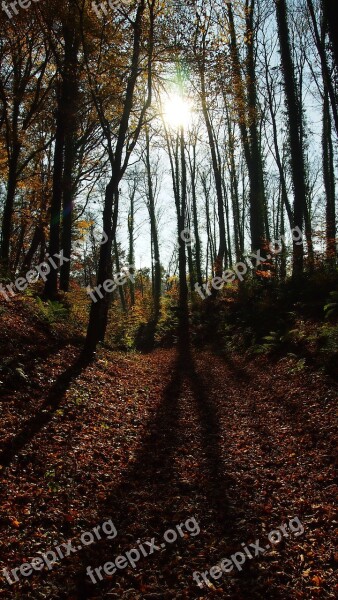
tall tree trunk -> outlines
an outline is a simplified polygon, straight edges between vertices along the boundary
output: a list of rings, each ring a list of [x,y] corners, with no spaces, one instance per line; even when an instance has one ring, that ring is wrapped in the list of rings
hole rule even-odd
[[[258,250],[265,245],[266,234],[264,224],[264,182],[261,157],[258,139],[257,126],[257,105],[253,39],[252,41],[252,30],[247,41],[247,78],[248,82],[246,94],[242,76],[242,66],[240,60],[232,6],[229,2],[228,7],[228,16],[230,39],[229,46],[235,104],[243,149],[249,177],[250,189],[249,193],[251,244],[253,250]]]
[[[258,108],[256,82],[255,49],[254,14],[255,4],[255,0],[250,0],[250,7],[248,0],[246,1],[246,38],[247,60],[247,87],[248,115],[250,138],[251,157],[250,208],[251,238],[253,250],[263,249],[266,243],[266,239],[268,235],[268,225],[264,226],[267,217],[263,163],[258,131]]]
[[[239,262],[243,259],[244,248],[242,244],[241,226],[239,202],[238,181],[237,171],[235,159],[235,138],[232,127],[228,108],[226,104],[227,127],[228,137],[227,151],[228,149],[228,167],[230,175],[230,189],[232,206],[235,246],[236,261]]]
[[[200,63],[199,66],[199,70],[201,86],[201,97],[202,109],[207,131],[211,156],[215,183],[217,202],[219,226],[219,246],[217,255],[215,268],[216,276],[222,277],[224,263],[227,259],[227,253],[226,234],[223,197],[221,169],[217,159],[217,149],[207,104],[206,93],[205,70],[205,65]]]
[[[188,290],[186,268],[186,249],[185,244],[182,240],[181,235],[186,227],[187,193],[187,171],[185,151],[184,129],[181,126],[180,131],[180,146],[181,168],[181,204],[178,211],[178,227],[179,249],[179,277],[180,281],[179,300],[180,340],[183,341],[185,335],[187,334],[189,327],[188,296]]]
[[[121,267],[120,262],[119,251],[117,241],[115,236],[114,238],[114,252],[116,269],[117,273],[121,273]],[[127,308],[124,290],[122,286],[118,286],[118,290],[121,303],[122,311],[127,314]]]
[[[13,272],[16,273],[20,260],[21,254],[22,254],[25,236],[26,230],[26,226],[23,222],[20,228],[20,232],[19,237],[17,242],[17,246],[15,254],[15,258],[13,264]]]
[[[290,145],[292,178],[294,191],[294,226],[303,231],[304,217],[306,205],[306,173],[304,151],[301,138],[302,116],[297,93],[297,87],[295,79],[294,68],[291,51],[286,1],[284,0],[276,0],[275,2],[279,41],[284,82],[285,94],[288,119],[288,125]],[[303,244],[294,242],[293,253],[293,278],[301,277],[303,273]]]
[[[205,209],[207,229],[207,249],[208,247],[207,255],[210,259],[211,267],[211,273],[214,278],[215,273],[214,271],[214,267],[216,260],[216,253],[215,246],[213,238],[210,215],[210,196],[209,191],[207,185],[206,176],[202,173],[201,179],[205,200]],[[206,269],[206,278],[207,280],[209,275],[208,270],[208,263]]]
[[[337,2],[334,0],[322,0],[322,4],[323,8],[324,18],[327,22],[329,31],[330,40],[332,45],[335,63],[337,70],[338,68],[338,17]]]
[[[199,231],[198,217],[197,204],[197,192],[196,188],[197,184],[197,178],[196,155],[196,145],[194,142],[193,147],[193,155],[192,160],[189,153],[190,178],[191,184],[192,206],[192,213],[194,230],[195,244],[195,254],[196,276],[197,282],[201,287],[202,283],[201,254],[201,243]]]
[[[338,117],[337,100],[328,64],[325,45],[326,29],[325,17],[323,18],[322,27],[322,34],[320,37],[319,29],[312,0],[307,0],[308,7],[313,27],[315,42],[320,57],[323,81],[330,99],[332,112],[334,120],[337,136],[338,134]],[[338,29],[336,26],[336,33],[338,36]]]
[[[290,228],[292,230],[294,226],[293,219],[293,214],[291,205],[290,205],[287,188],[285,172],[279,148],[278,137],[278,131],[276,117],[276,110],[274,104],[272,85],[269,76],[269,68],[266,51],[264,48],[265,66],[265,75],[267,91],[267,98],[269,111],[271,119],[273,135],[273,139],[275,154],[275,158],[279,173],[282,201],[288,217]]]
[[[18,165],[21,148],[21,145],[17,136],[17,127],[14,122],[14,138],[12,151],[9,162],[9,172],[7,186],[7,191],[3,214],[2,229],[1,258],[2,265],[5,271],[8,271],[9,267],[10,244],[12,232],[14,206],[15,196],[17,187],[18,169]],[[17,121],[18,117],[14,117],[14,121]]]
[[[72,248],[72,233],[74,189],[74,172],[76,160],[76,142],[78,102],[78,57],[79,41],[77,32],[74,27],[72,34],[71,54],[68,67],[70,72],[67,75],[65,84],[66,110],[65,117],[66,125],[63,184],[63,200],[62,233],[61,237],[62,243],[62,248],[65,256],[69,261],[64,262],[60,270],[60,289],[66,292],[69,291],[70,274],[71,264],[70,260]]]
[[[64,48],[64,55],[60,87],[58,95],[58,102],[56,128],[54,154],[53,177],[53,186],[51,206],[49,243],[48,250],[50,257],[60,253],[60,242],[61,216],[63,192],[64,157],[65,143],[65,139],[68,134],[67,127],[69,124],[67,118],[67,114],[69,98],[69,90],[72,84],[71,78],[73,53],[73,33],[67,24],[63,26],[63,34],[65,43]],[[58,271],[53,268],[47,276],[47,280],[45,285],[44,296],[49,299],[55,298],[58,290]]]
[[[130,209],[128,217],[128,225],[129,247],[128,258],[129,268],[135,264],[135,253],[134,236],[135,214],[135,202],[136,186],[136,182],[130,194]],[[135,284],[133,280],[130,280],[129,286],[130,292],[130,302],[132,307],[135,306]]]
[[[324,89],[323,112],[323,128],[322,139],[323,161],[323,175],[326,198],[326,257],[329,264],[335,265],[337,253],[336,248],[336,209],[335,204],[336,200],[335,185],[334,152],[332,138],[331,119],[327,89]]]
[[[190,241],[187,245],[187,254],[189,274],[189,285],[191,293],[193,293],[195,289],[196,279],[196,273],[193,255],[192,245]],[[191,216],[188,207],[187,214],[187,218],[186,225],[187,231],[191,232]]]
[[[153,265],[154,271],[154,286],[153,290],[154,298],[154,319],[157,323],[160,313],[161,285],[161,270],[158,232],[156,218],[155,202],[153,181],[151,169],[150,150],[150,140],[148,127],[146,129],[146,162],[147,180],[148,202],[148,207],[151,229],[151,236],[153,251],[153,257],[154,261]]]

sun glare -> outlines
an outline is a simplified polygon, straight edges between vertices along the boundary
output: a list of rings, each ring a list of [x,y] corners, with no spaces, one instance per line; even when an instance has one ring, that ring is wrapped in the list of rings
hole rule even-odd
[[[172,94],[164,99],[163,104],[163,116],[166,123],[171,127],[175,129],[182,127],[186,129],[190,124],[192,120],[192,109],[190,101],[177,94]]]

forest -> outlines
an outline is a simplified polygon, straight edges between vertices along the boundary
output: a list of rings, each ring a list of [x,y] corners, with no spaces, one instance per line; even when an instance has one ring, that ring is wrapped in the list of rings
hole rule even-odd
[[[338,123],[338,6],[335,0],[7,0],[0,3],[0,421],[0,599],[79,600],[93,599],[152,600],[219,598],[235,600],[309,600],[337,598],[338,392],[338,249],[337,218]]]

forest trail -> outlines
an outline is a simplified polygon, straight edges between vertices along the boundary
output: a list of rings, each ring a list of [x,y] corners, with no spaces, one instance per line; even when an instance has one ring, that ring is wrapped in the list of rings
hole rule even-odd
[[[22,580],[12,590],[20,590],[20,598],[86,599],[92,598],[155,599],[214,597],[242,600],[249,598],[335,598],[334,572],[338,559],[334,546],[338,484],[335,466],[337,432],[335,428],[337,388],[329,379],[307,368],[296,370],[290,358],[274,363],[260,357],[249,363],[240,357],[225,358],[208,351],[157,350],[147,355],[101,352],[97,362],[81,370],[69,368],[76,359],[79,349],[70,345],[47,357],[45,363],[29,364],[29,382],[22,381],[6,397],[4,423],[8,466],[3,468],[7,490],[0,507],[1,515],[12,514],[3,546],[2,566],[13,568],[64,541],[80,538],[81,533],[112,518],[119,534],[112,540],[101,540],[55,565],[53,569]],[[166,531],[186,522],[195,518],[201,532],[185,535],[138,561],[135,570],[129,566],[94,586],[85,572],[88,566],[96,568],[148,540],[161,540]],[[300,535],[291,534],[262,555],[246,560],[240,572],[237,568],[199,589],[192,576],[195,571],[202,573],[260,539],[265,548],[269,533],[294,518],[298,518],[305,531]],[[7,598],[8,586],[4,585],[1,597]]]

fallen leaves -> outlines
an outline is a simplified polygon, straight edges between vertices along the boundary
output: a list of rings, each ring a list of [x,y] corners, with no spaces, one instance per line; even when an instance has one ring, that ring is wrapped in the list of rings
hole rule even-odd
[[[268,597],[306,599],[310,597],[335,598],[334,572],[338,559],[334,544],[337,531],[337,486],[334,457],[336,394],[334,386],[310,371],[293,374],[291,383],[287,362],[271,366],[265,357],[248,365],[239,355],[231,365],[207,351],[194,352],[194,372],[186,365],[177,374],[175,350],[160,350],[148,355],[101,352],[99,360],[84,371],[73,381],[53,411],[43,406],[52,385],[77,357],[79,348],[68,346],[50,352],[41,368],[41,361],[24,363],[23,372],[29,374],[29,383],[14,391],[9,388],[3,408],[3,439],[9,441],[20,431],[28,429],[31,417],[43,411],[51,416],[42,428],[34,430],[9,467],[1,472],[3,499],[0,505],[0,521],[3,527],[1,568],[12,568],[63,541],[74,538],[109,518],[115,520],[119,536],[113,544],[106,540],[61,563],[56,571],[34,575],[31,580],[20,581],[17,592],[29,600],[46,597],[79,598],[78,580],[85,590],[84,597],[93,598],[188,600],[199,596],[241,600]],[[194,515],[201,524],[201,534],[195,538],[186,535],[163,553],[141,561],[136,572],[130,570],[104,582],[101,589],[90,587],[82,572],[88,564],[99,565],[136,543],[138,539],[148,539]],[[254,561],[247,563],[243,572],[226,575],[199,591],[192,579],[193,570],[204,571],[241,548],[241,544],[265,538],[270,530],[296,516],[305,524],[304,536],[292,536]],[[327,398],[323,408],[321,397]]]

